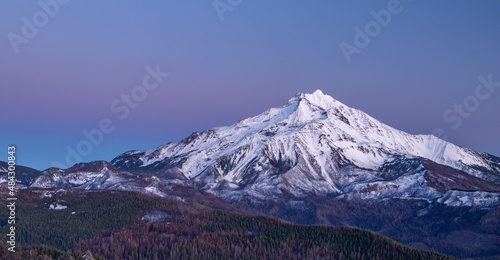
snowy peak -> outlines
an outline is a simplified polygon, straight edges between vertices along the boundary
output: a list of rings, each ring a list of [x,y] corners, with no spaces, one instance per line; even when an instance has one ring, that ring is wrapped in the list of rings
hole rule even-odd
[[[308,123],[313,121],[326,119],[330,110],[343,108],[346,105],[344,105],[330,96],[324,94],[321,90],[317,90],[312,94],[297,93],[295,97],[289,100],[287,104],[281,109],[290,111],[288,118],[288,123],[293,126],[300,126]]]
[[[309,104],[316,106],[326,111],[327,111],[334,107],[339,107],[344,106],[342,103],[336,100],[330,96],[325,94],[320,90],[319,89],[314,92],[315,93],[309,94],[298,93],[296,96],[299,98],[299,101],[304,101],[302,100],[309,102]]]
[[[319,120],[327,119],[329,111],[334,111],[331,113],[340,113],[337,111],[347,111],[349,108],[340,102],[325,94],[321,90],[317,90],[312,94],[298,93],[283,106],[278,108],[272,108],[257,116],[241,120],[233,126],[214,129],[215,131],[231,129],[243,129],[249,132],[257,130],[261,130],[272,125],[277,124],[288,127],[301,127],[308,123]]]

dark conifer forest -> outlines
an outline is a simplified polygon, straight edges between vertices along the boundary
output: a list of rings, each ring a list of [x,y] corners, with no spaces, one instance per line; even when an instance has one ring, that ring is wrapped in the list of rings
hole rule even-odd
[[[18,245],[16,253],[8,252],[5,240],[0,241],[0,259],[85,259],[92,255],[94,259],[454,259],[444,255],[410,248],[376,233],[356,228],[292,224],[279,219],[260,215],[246,214],[211,208],[199,204],[185,202],[174,199],[153,197],[131,192],[94,192],[62,191],[50,197],[41,197],[42,191],[32,190],[22,190],[19,196],[18,221],[16,225]],[[6,232],[6,214],[3,210],[0,216],[2,233]],[[60,210],[50,209],[50,205],[60,205]]]

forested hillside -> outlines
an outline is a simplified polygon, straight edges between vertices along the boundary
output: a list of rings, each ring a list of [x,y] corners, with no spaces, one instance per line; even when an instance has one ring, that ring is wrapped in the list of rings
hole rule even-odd
[[[0,256],[5,259],[21,257],[17,259],[37,259],[42,256],[48,257],[43,259],[79,259],[88,250],[98,259],[305,259],[452,259],[444,255],[413,249],[374,233],[360,229],[347,227],[309,226],[291,224],[278,219],[265,216],[248,215],[209,208],[198,204],[183,202],[179,200],[153,197],[131,192],[94,192],[62,191],[50,197],[41,190],[23,190],[19,195],[18,222],[16,226],[18,233],[17,241],[24,246],[39,244],[48,245],[27,248],[18,251],[17,256],[7,254],[4,240],[0,244]],[[6,212],[2,211],[0,216],[1,232],[6,232]]]

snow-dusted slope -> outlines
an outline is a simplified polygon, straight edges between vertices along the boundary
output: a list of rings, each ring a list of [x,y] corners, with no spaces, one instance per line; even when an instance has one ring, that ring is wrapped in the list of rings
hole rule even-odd
[[[50,168],[42,172],[33,182],[29,187],[46,188],[54,188],[65,187],[89,189],[105,189],[116,185],[121,182],[136,179],[137,176],[126,171],[117,169],[110,164],[104,161],[97,161],[86,164],[82,163],[81,164],[77,164],[70,168],[64,170],[55,168]]]
[[[312,94],[298,94],[283,107],[270,109],[255,117],[244,119],[231,126],[217,128],[199,133],[195,133],[179,143],[170,143],[153,150],[128,152],[117,157],[112,162],[116,167],[138,171],[147,169],[176,168],[194,185],[229,200],[236,200],[244,196],[249,196],[264,199],[289,193],[301,197],[310,194],[344,194],[348,196],[374,198],[391,197],[436,199],[442,197],[442,193],[425,184],[425,169],[422,165],[409,172],[400,172],[398,178],[388,180],[381,169],[386,165],[397,160],[427,159],[488,181],[500,183],[500,170],[498,158],[455,145],[430,135],[411,135],[386,125],[359,110],[351,108],[318,90]],[[371,192],[364,195],[358,192],[367,189]]]
[[[17,164],[15,168],[16,178],[16,183],[21,186],[24,187],[28,186],[40,173],[38,170],[23,166],[18,165]],[[8,168],[9,166],[7,162],[0,161],[0,185],[4,184],[5,186],[8,181]]]

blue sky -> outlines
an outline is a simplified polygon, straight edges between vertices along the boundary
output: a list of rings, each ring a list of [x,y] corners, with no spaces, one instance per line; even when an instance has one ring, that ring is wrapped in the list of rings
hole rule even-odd
[[[319,89],[349,106],[361,109],[385,123],[413,134],[430,134],[438,127],[450,142],[500,156],[500,87],[478,89],[479,77],[500,83],[500,3],[496,1],[320,1],[247,1],[96,1],[57,0],[27,1],[4,0],[0,4],[0,101],[2,105],[0,139],[2,146],[16,145],[19,164],[44,169],[57,164],[68,166],[77,161],[110,160],[122,152],[133,149],[150,149],[171,141],[178,141],[193,132],[233,123],[243,118],[256,115],[271,107],[281,106],[298,91],[308,93]],[[355,48],[356,26],[365,34],[368,27],[368,44],[349,56],[349,63],[340,46],[342,42]],[[150,73],[147,68],[169,74],[153,90],[144,89],[143,80]],[[91,143],[90,151],[84,144],[80,146],[85,155],[67,160],[69,150],[76,150],[83,140]],[[94,136],[94,143],[81,132],[95,133],[103,122],[108,133]],[[132,107],[123,101],[122,96],[133,94],[142,100]],[[390,21],[383,27],[373,14],[391,13]],[[35,33],[26,25],[26,21],[36,28]],[[150,76],[147,82],[152,85],[156,80]],[[213,4],[227,8],[217,11]]]

